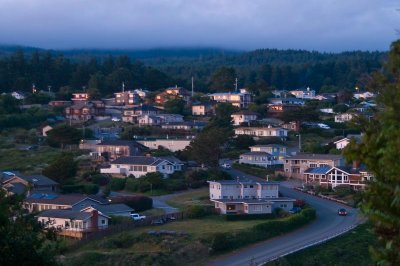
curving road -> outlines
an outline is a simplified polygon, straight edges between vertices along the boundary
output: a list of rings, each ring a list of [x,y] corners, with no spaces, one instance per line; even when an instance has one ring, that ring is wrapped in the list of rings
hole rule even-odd
[[[300,192],[288,187],[286,183],[281,183],[280,190],[283,195],[292,198],[303,199],[317,210],[317,219],[310,224],[300,229],[285,235],[281,236],[253,245],[223,256],[216,259],[209,264],[214,266],[227,265],[232,266],[255,265],[259,265],[278,257],[283,256],[301,249],[306,246],[312,245],[331,237],[333,237],[342,233],[362,222],[362,218],[358,215],[358,210],[345,206],[350,215],[344,217],[336,215],[337,210],[343,206],[343,205]],[[228,171],[232,176],[254,180],[260,180],[259,178],[241,172],[233,169]]]

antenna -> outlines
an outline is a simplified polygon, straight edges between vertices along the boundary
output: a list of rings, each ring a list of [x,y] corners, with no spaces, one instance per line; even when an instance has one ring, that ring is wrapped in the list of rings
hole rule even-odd
[[[126,91],[125,90],[125,85],[123,81],[122,83],[122,92]]]
[[[191,82],[192,88],[191,97],[195,96],[194,95],[194,79],[192,75]]]

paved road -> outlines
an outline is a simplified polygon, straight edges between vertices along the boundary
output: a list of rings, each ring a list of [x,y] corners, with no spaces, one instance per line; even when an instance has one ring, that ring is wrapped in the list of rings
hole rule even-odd
[[[349,212],[348,216],[343,217],[336,214],[337,210],[343,206],[334,202],[326,200],[296,191],[286,186],[288,183],[282,183],[280,190],[284,196],[306,200],[310,204],[317,210],[317,219],[310,224],[300,229],[280,237],[274,238],[251,246],[237,251],[219,258],[209,264],[215,266],[224,265],[235,266],[250,265],[251,262],[258,265],[273,258],[284,255],[288,253],[296,250],[308,244],[310,245],[331,236],[338,234],[351,227],[361,222],[361,218],[356,209],[345,207]],[[245,178],[253,180],[257,180],[258,178],[233,169],[226,171],[235,177]]]

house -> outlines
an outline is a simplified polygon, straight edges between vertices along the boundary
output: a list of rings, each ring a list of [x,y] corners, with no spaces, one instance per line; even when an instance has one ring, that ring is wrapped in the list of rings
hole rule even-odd
[[[42,212],[35,216],[38,221],[42,224],[44,228],[53,228],[57,229],[58,234],[66,236],[78,238],[82,238],[85,233],[101,230],[108,228],[109,221],[110,217],[96,210],[79,211],[75,210],[50,209]]]
[[[73,104],[76,104],[88,101],[89,99],[89,94],[87,93],[73,93],[72,95],[71,102],[72,100]]]
[[[205,127],[206,123],[201,121],[186,121],[182,122],[174,122],[162,124],[160,128],[165,129],[177,131],[186,131],[197,130],[201,130]]]
[[[137,123],[141,126],[152,126],[159,125],[162,123],[162,119],[159,117],[155,115],[142,115],[137,117]]]
[[[258,151],[252,151],[240,155],[239,159],[239,163],[242,164],[249,164],[267,168],[268,167],[279,164],[272,155],[266,152]]]
[[[53,129],[53,127],[49,125],[44,125],[43,127],[42,125],[40,132],[41,130],[41,135],[45,137],[47,137],[47,133],[51,130]]]
[[[293,90],[289,92],[297,98],[304,99],[314,99],[315,95],[315,90],[311,90],[308,86],[306,90]]]
[[[148,90],[144,89],[135,89],[134,92],[135,93],[142,99],[146,98],[146,97],[149,92]]]
[[[177,123],[182,122],[184,121],[183,116],[184,115],[176,114],[160,114],[156,116],[161,119],[161,123]]]
[[[288,111],[295,112],[301,109],[301,105],[295,104],[268,104],[267,107],[267,111],[269,116],[273,117],[277,117],[279,118],[285,112],[290,112]]]
[[[271,213],[276,208],[281,208],[287,211],[293,208],[294,199],[279,197],[279,184],[274,182],[262,181],[246,181],[223,180],[219,181],[208,181],[209,185],[209,192],[210,200],[214,202],[216,209],[222,214],[266,214]]]
[[[177,159],[173,157],[164,158],[164,157],[137,156],[136,156],[129,156],[125,157],[121,157],[111,162],[109,168],[101,168],[100,171],[102,173],[109,174],[117,176],[128,176],[133,175],[136,179],[149,173],[158,172],[165,176],[172,174],[176,171],[181,171],[182,169],[183,163]]]
[[[284,175],[288,177],[302,178],[305,171],[310,168],[315,168],[324,166],[328,166],[332,167],[337,166],[344,166],[344,160],[341,155],[323,154],[317,154],[299,153],[299,154],[291,156],[286,157],[284,161]]]
[[[215,105],[209,102],[205,103],[192,104],[192,115],[197,116],[203,116],[210,115],[214,114],[215,110]]]
[[[162,111],[161,109],[154,107],[150,105],[139,105],[141,106],[136,106],[132,108],[126,109],[123,112],[122,120],[125,122],[136,123],[139,116],[147,115],[152,116],[160,114]]]
[[[302,106],[305,104],[305,100],[303,99],[290,97],[288,98],[269,98],[268,101],[269,104],[267,105],[297,105]]]
[[[217,102],[225,102],[230,103],[234,106],[241,108],[248,108],[250,103],[252,102],[252,94],[246,91],[248,90],[243,88],[244,89],[240,89],[240,92],[231,92],[217,93],[209,94],[210,99]]]
[[[361,138],[361,135],[347,135],[347,137],[340,139],[334,142],[336,149],[340,150],[343,149],[350,143],[351,139],[355,139],[357,141],[355,142],[360,142]]]
[[[164,90],[164,92],[157,94],[155,98],[155,102],[159,105],[164,105],[168,100],[177,99],[183,99],[186,103],[187,105],[191,100],[191,93],[185,89],[181,87],[175,86],[177,87],[171,87]]]
[[[296,132],[300,131],[300,121],[292,121],[287,123],[281,124],[281,127],[286,129],[290,131],[294,131]]]
[[[356,190],[364,188],[368,182],[372,180],[373,176],[363,167],[361,167],[354,162],[353,167],[348,167],[340,166],[334,167],[326,166],[314,168],[307,169],[304,173],[304,180],[309,184],[318,185],[322,186],[326,188],[334,188],[338,186],[345,185],[349,186]]]
[[[367,92],[357,92],[353,94],[353,97],[357,99],[365,99],[374,98],[375,96],[375,94],[371,92],[365,91]]]
[[[270,154],[274,157],[274,161],[275,160],[281,161],[280,164],[283,164],[284,158],[286,157],[287,153],[287,149],[285,146],[277,144],[267,144],[265,145],[258,145],[250,146],[250,150],[253,152],[265,152]]]
[[[127,156],[135,156],[140,155],[148,149],[141,144],[135,141],[123,140],[106,140],[96,145],[96,151],[99,155],[104,157],[107,161],[110,160],[114,160],[120,157]]]
[[[158,149],[160,146],[173,152],[181,150],[183,150],[190,145],[191,139],[150,139],[148,140],[138,140],[138,142],[150,149]]]
[[[42,175],[33,175],[25,176],[18,172],[12,171],[1,172],[3,173],[0,177],[0,186],[6,191],[8,195],[22,195],[26,193],[26,192],[30,193],[32,191],[38,191],[55,192],[59,190],[59,183],[58,183],[47,177]]]
[[[355,114],[351,113],[341,113],[343,114],[339,114],[335,115],[334,119],[336,123],[343,123],[351,121],[355,116]]]
[[[233,120],[233,125],[237,126],[241,125],[245,123],[249,123],[249,122],[257,120],[257,118],[258,114],[254,112],[245,110],[238,112],[232,114],[231,116]]]
[[[330,102],[336,102],[337,96],[337,94],[335,93],[323,93],[321,94],[317,95],[314,97],[314,101],[315,100]]]
[[[25,94],[22,92],[15,91],[11,93],[11,96],[18,100],[22,100],[25,99]]]
[[[72,105],[72,101],[56,100],[52,100],[54,101],[50,101],[48,105],[54,107],[65,107],[70,106]]]
[[[94,152],[96,152],[97,148],[97,144],[101,143],[101,140],[97,139],[82,139],[79,144],[79,149],[84,150],[88,150]]]
[[[24,208],[31,212],[35,212],[53,209],[81,209],[85,208],[89,206],[94,206],[108,204],[107,200],[94,195],[87,196],[80,194],[61,194],[42,192],[36,192],[30,194],[24,201]]]
[[[103,102],[101,101],[92,101],[88,102],[83,100],[79,100],[75,105],[69,106],[65,108],[65,115],[67,119],[71,120],[75,120],[83,122],[93,119],[94,119],[99,116],[104,116],[105,112],[105,106]]]
[[[257,138],[274,137],[278,137],[282,139],[286,139],[288,134],[288,130],[283,128],[277,127],[267,126],[269,127],[242,127],[236,128],[234,129],[235,133],[235,135],[247,135],[252,136]]]
[[[140,96],[134,91],[124,91],[120,92],[114,93],[115,97],[115,104],[118,105],[135,105],[139,104],[140,98]]]
[[[93,210],[97,210],[98,212],[108,216],[119,216],[130,217],[130,213],[134,213],[134,209],[130,208],[128,205],[121,203],[112,203],[114,204],[101,205],[89,206],[82,209],[79,208],[75,208],[75,210],[85,211],[89,211],[92,212]]]

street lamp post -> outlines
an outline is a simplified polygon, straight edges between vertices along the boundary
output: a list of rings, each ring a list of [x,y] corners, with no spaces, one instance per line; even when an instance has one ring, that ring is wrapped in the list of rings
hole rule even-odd
[[[298,143],[299,148],[299,152],[301,152],[301,134],[296,135],[298,136],[299,140],[299,145]]]

